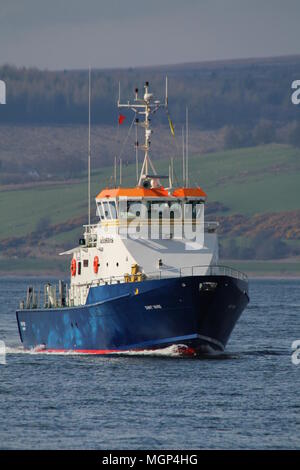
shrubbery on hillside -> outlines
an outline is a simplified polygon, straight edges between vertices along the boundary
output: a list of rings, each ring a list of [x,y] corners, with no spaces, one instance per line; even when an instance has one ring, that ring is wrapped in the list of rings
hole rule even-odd
[[[299,118],[299,109],[291,104],[291,81],[300,77],[300,57],[261,59],[180,65],[178,66],[112,70],[96,70],[92,72],[92,118],[94,123],[113,124],[117,119],[116,103],[118,92],[118,82],[121,82],[123,100],[133,97],[133,89],[138,86],[142,95],[144,81],[149,80],[152,90],[159,99],[164,97],[164,80],[167,73],[169,78],[169,100],[172,117],[177,122],[184,122],[186,105],[188,105],[191,123],[205,129],[214,129],[226,126],[247,126],[253,128],[262,120],[283,123]],[[0,107],[0,123],[87,123],[88,86],[88,71],[41,71],[37,69],[18,68],[11,66],[1,66],[0,76],[7,84],[7,105]],[[265,137],[268,129],[256,129],[259,140],[262,133]]]
[[[262,231],[255,237],[251,239],[248,239],[248,243],[238,244],[234,238],[228,240],[222,243],[220,253],[222,258],[235,259],[255,259],[259,260],[276,259],[284,258],[295,254],[295,250],[281,240],[273,237],[272,233],[266,231]]]

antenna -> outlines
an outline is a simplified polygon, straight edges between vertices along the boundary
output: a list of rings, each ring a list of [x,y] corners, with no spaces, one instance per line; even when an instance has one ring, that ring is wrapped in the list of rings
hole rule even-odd
[[[165,107],[169,106],[168,105],[168,78],[166,75],[165,80]]]
[[[188,118],[188,107],[186,107],[186,176],[186,187],[188,187],[189,183],[189,161],[188,148],[189,130],[188,125],[189,127]]]
[[[88,225],[90,225],[91,221],[91,67],[89,67],[89,80],[88,101]]]
[[[122,184],[122,159],[121,157],[119,162],[120,166],[120,187]]]
[[[185,187],[186,180],[185,175],[186,166],[185,165],[185,140],[184,131],[184,127],[182,127],[182,162],[183,180],[183,187]]]
[[[114,186],[116,189],[117,181],[117,158],[115,155],[114,160]]]
[[[118,101],[118,105],[120,103],[121,93],[121,85],[119,80],[119,92]]]
[[[173,187],[174,173],[173,161],[173,157],[170,158],[169,171],[169,188],[171,189]]]
[[[143,98],[140,99],[138,96],[138,87],[134,91],[135,94],[134,103],[128,102],[124,104],[118,103],[118,108],[125,108],[130,109],[135,112],[136,115],[144,115],[144,120],[140,124],[144,129],[145,133],[144,144],[138,147],[144,151],[144,159],[142,165],[142,169],[139,178],[138,185],[141,186],[144,179],[149,173],[149,169],[150,167],[154,174],[154,176],[157,175],[156,171],[151,161],[150,156],[151,134],[152,136],[151,122],[150,115],[154,114],[159,108],[166,107],[165,103],[162,103],[158,100],[154,100],[153,94],[149,92],[149,83],[150,82],[146,81],[144,87],[144,93]]]
[[[139,146],[138,139],[138,126],[139,120],[137,117],[135,120],[136,130],[135,134],[136,140],[135,144],[136,154],[136,174],[137,184],[139,179],[138,166],[138,144]]]

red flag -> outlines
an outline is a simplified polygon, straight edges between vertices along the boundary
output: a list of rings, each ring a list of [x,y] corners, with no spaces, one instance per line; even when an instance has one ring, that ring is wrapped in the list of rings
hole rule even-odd
[[[121,114],[119,114],[118,122],[120,126],[122,123],[123,123],[126,118],[127,117]]]

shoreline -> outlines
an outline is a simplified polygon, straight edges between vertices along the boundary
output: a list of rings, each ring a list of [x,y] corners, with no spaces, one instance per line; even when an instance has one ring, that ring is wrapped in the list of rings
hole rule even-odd
[[[36,270],[38,271],[30,271],[26,273],[23,271],[17,271],[6,273],[0,271],[0,280],[4,279],[25,278],[31,279],[40,278],[44,280],[53,278],[62,279],[69,279],[69,273],[58,271],[52,271],[48,272],[41,270],[42,271]],[[250,280],[300,280],[300,274],[290,273],[282,274],[284,273],[267,273],[263,274],[260,272],[245,272]]]
[[[6,258],[0,258],[0,279],[19,278],[41,278],[46,279],[50,278],[63,279],[68,279],[70,275],[69,262],[58,257],[51,258],[53,259],[43,258],[20,258],[16,259]],[[291,279],[300,280],[300,260],[297,258],[288,258],[290,259],[272,260],[243,260],[223,259],[219,261],[219,266],[227,266],[246,274],[250,280],[269,279]]]

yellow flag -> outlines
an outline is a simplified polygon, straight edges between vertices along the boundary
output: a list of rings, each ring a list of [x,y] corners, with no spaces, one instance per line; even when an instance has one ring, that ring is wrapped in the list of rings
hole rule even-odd
[[[175,134],[174,127],[169,115],[168,114],[168,118],[170,129],[170,130],[173,136],[175,136]]]

